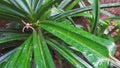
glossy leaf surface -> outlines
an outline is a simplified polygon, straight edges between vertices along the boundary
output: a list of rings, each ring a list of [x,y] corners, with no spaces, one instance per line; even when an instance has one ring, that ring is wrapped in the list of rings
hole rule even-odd
[[[33,34],[33,41],[34,53],[35,67],[36,68],[55,68],[55,65],[54,64],[51,56],[47,46],[43,37],[41,33],[40,36],[34,31]]]
[[[83,53],[84,55],[93,65],[94,66],[99,68],[100,67],[104,67],[106,68],[108,64],[109,59],[109,55],[113,55],[115,51],[115,44],[113,42],[100,38],[97,37],[86,32],[81,29],[79,29],[67,24],[63,24],[58,22],[46,21],[47,22],[40,23],[40,26],[47,31],[58,37],[70,45],[74,48]]]
[[[52,39],[48,39],[47,42],[49,45],[59,53],[66,59],[75,67],[77,68],[81,67],[79,68],[86,68],[84,67],[91,68],[93,67],[87,63],[85,62],[87,61],[85,61],[75,54],[69,49],[64,45],[63,45]]]
[[[26,68],[29,68],[30,67],[30,63],[32,56],[31,57],[32,53],[31,44],[32,37],[30,36],[21,46],[16,49],[16,51],[14,51],[12,55],[10,55],[9,59],[7,61],[3,66],[5,68],[24,68],[22,67]]]

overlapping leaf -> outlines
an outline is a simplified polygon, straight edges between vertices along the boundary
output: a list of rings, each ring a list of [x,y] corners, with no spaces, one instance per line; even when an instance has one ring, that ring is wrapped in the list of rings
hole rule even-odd
[[[67,16],[71,16],[77,13],[79,13],[91,10],[93,8],[90,6],[82,8],[78,8],[71,10],[68,11],[57,15],[55,16],[50,17],[49,19],[56,20],[67,17]],[[118,7],[120,6],[120,3],[112,3],[108,4],[102,4],[101,3],[100,8],[105,8]]]
[[[0,7],[1,5],[0,10],[0,15],[1,13],[0,17],[10,19],[16,20],[14,19],[21,20],[19,19],[27,20],[33,22],[35,20],[35,16],[36,14],[41,15],[37,13],[39,12],[38,11],[42,8],[40,6],[42,5],[42,1],[44,0],[1,0],[0,3]]]
[[[16,49],[16,51],[14,51],[12,55],[10,55],[9,59],[5,62],[7,63],[4,63],[2,67],[5,68],[30,68],[31,64],[31,62],[30,64],[31,60],[32,56],[31,57],[32,53],[31,44],[32,36],[30,36],[21,46]]]
[[[33,35],[33,41],[34,53],[35,67],[36,68],[55,68],[55,66],[52,59],[49,51],[45,41],[42,35],[42,34],[39,33],[39,36],[34,30]]]
[[[11,41],[18,40],[26,39],[27,35],[27,34],[14,33],[4,32],[0,32],[0,43],[3,43]]]
[[[15,51],[17,50],[15,49],[12,50],[0,57],[0,64],[2,67],[2,63],[6,61],[9,55],[10,55]]]
[[[110,55],[113,55],[115,51],[115,44],[113,42],[103,39],[97,37],[90,34],[86,32],[81,29],[78,29],[69,25],[60,23],[59,22],[55,22],[51,21],[51,22],[49,21],[45,21],[47,22],[40,23],[40,26],[47,31],[58,37],[70,45],[74,48],[83,53],[86,58],[92,63],[94,67],[99,67],[97,68],[101,67],[106,68],[108,65]]]
[[[48,39],[47,42],[51,47],[59,53],[66,59],[75,67],[77,68],[81,67],[79,68],[86,68],[84,67],[91,68],[93,67],[87,63],[85,62],[87,61],[85,61],[75,54],[69,49],[64,45],[63,45],[52,39]]]

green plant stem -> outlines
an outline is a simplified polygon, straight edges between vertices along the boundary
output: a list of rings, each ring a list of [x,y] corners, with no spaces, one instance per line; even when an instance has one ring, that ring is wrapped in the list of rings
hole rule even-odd
[[[92,8],[91,6],[87,6],[89,7],[79,8],[75,9],[62,13],[52,17],[49,18],[55,20],[66,17],[67,16],[71,16],[77,13],[88,11],[93,9]],[[105,8],[118,7],[120,6],[120,3],[112,3],[108,4],[101,4],[100,7],[101,9]]]

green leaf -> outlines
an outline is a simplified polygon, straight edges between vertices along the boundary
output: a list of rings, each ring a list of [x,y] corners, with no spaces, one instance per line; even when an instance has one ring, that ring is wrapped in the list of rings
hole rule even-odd
[[[18,40],[26,39],[27,35],[25,34],[16,33],[12,33],[2,32],[4,33],[0,32],[0,43],[3,43],[11,41]]]
[[[34,58],[35,64],[35,68],[41,68],[39,67],[44,68],[46,67],[44,58],[42,53],[43,53],[41,49],[39,48],[41,48],[40,45],[41,45],[39,41],[41,40],[39,39],[38,41],[38,37],[36,32],[34,30],[33,33],[33,40],[34,54]]]
[[[12,19],[13,21],[14,18],[18,20],[22,20],[20,19],[25,20],[26,20],[30,22],[33,22],[34,21],[37,14],[38,14],[38,10],[39,12],[41,8],[40,6],[42,5],[42,1],[44,0],[19,0],[21,1],[15,0],[3,0],[1,1],[0,2],[0,15],[1,13],[0,17],[8,19]]]
[[[113,57],[115,50],[115,44],[112,42],[111,41],[96,37],[97,36],[92,35],[89,33],[84,31],[84,30],[73,27],[67,24],[63,24],[58,22],[49,21],[45,21],[47,22],[40,23],[40,27],[41,27],[47,31],[51,33],[61,39],[65,42],[72,46],[74,48],[83,53],[83,54],[89,61],[94,67],[99,67],[97,68],[103,67],[101,68],[106,68],[108,64],[110,58],[108,58],[112,55]]]
[[[88,11],[93,9],[92,8],[91,6],[87,6],[89,7],[78,8],[71,10],[68,11],[54,16],[53,16],[48,19],[56,20],[67,17],[67,16],[71,16],[77,13]],[[120,6],[120,3],[112,3],[108,4],[102,4],[101,3],[100,8],[105,8],[118,7]]]
[[[45,41],[44,42],[44,38],[43,38],[42,34],[40,34],[41,32],[39,33],[40,35],[40,36],[36,33],[38,32],[33,31],[33,40],[34,54],[35,68],[55,68],[54,64],[49,51]]]
[[[8,18],[7,16],[11,16],[12,17],[16,19],[21,18],[27,19],[25,18],[26,16],[25,17],[26,13],[22,10],[21,9],[18,5],[18,3],[17,5],[15,0],[13,3],[13,0],[9,0],[9,1],[2,0],[1,2],[0,0],[0,14],[4,15]],[[23,13],[24,13],[24,14],[23,15]],[[9,18],[10,18],[11,17],[9,17]],[[17,18],[15,18],[15,17],[16,17]]]
[[[16,49],[14,49],[8,52],[2,56],[0,58],[0,64],[1,64],[7,60],[8,56],[12,54]]]
[[[15,50],[16,51],[12,53],[14,54],[11,54],[8,60],[6,61],[4,66],[2,67],[7,68],[29,68],[31,63],[30,64],[32,52],[31,48],[31,44],[32,36],[30,36],[22,45]]]
[[[20,54],[18,59],[16,63],[14,64],[16,64],[15,67],[20,68],[30,68],[31,67],[32,53],[32,48],[31,44],[32,46],[31,41],[27,42],[28,43],[28,45],[27,43],[23,49],[22,53]]]
[[[58,8],[61,9],[62,9],[72,1],[70,0],[61,0],[63,1],[59,4]]]
[[[78,4],[81,0],[74,0],[73,2],[68,4],[68,5],[65,9],[65,11],[71,10],[72,8]]]
[[[59,43],[56,41],[52,39],[48,39],[47,42],[51,47],[59,53],[72,64],[75,68],[79,68],[79,67],[83,68],[87,67],[88,68],[93,68],[91,66],[82,59],[75,54],[69,49],[64,45]]]
[[[91,18],[93,16],[89,13],[77,13],[79,14],[75,14],[71,17],[86,17]]]
[[[41,6],[40,10],[38,10],[38,12],[36,14],[36,19],[38,20],[49,10],[53,5],[54,4],[59,2],[61,0],[49,0],[48,2]],[[41,14],[41,17],[40,16]]]
[[[40,35],[39,39],[40,37],[40,41],[43,48],[43,50],[45,54],[45,59],[47,63],[48,67],[49,68],[55,68],[55,66],[51,55],[47,45],[45,40],[43,36],[41,31],[39,29],[39,33],[38,34]]]
[[[51,12],[49,9],[48,11],[44,13],[40,19],[41,20],[45,20],[50,16]]]

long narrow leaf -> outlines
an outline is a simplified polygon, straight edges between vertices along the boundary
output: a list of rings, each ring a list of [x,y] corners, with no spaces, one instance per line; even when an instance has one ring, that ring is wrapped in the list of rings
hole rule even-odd
[[[81,0],[74,0],[73,2],[68,5],[65,9],[65,11],[71,10],[72,8],[78,4]]]
[[[38,41],[38,37],[36,31],[34,31],[33,34],[33,40],[34,54],[34,58],[35,64],[35,68],[46,68],[45,61],[43,57],[43,54],[41,53],[43,53],[40,46],[41,45],[39,41],[40,39]]]
[[[43,48],[43,50],[45,54],[45,58],[48,68],[55,68],[55,66],[51,55],[47,45],[45,40],[43,36],[41,31],[39,31],[40,39],[41,44]]]
[[[58,37],[73,47],[77,49],[84,54],[84,55],[89,61],[90,63],[91,61],[91,65],[92,63],[94,67],[102,67],[106,68],[108,64],[110,58],[108,58],[112,55],[114,55],[115,49],[115,44],[113,42],[100,38],[97,37],[90,34],[86,32],[81,29],[76,28],[71,26],[67,24],[63,24],[58,22],[47,21],[45,22],[40,24],[41,27],[54,35]]]
[[[40,10],[36,13],[36,19],[39,20],[40,19],[39,15],[41,15],[42,16],[48,9],[52,7],[52,5],[59,2],[61,0],[49,0],[51,1],[47,1],[49,2],[41,6]]]
[[[11,41],[18,40],[26,39],[27,35],[25,34],[12,33],[1,33],[0,31],[0,43],[3,43]]]
[[[19,56],[19,57],[16,62],[15,65],[16,68],[30,68],[31,67],[32,53],[32,45],[31,41],[33,40],[31,40],[26,43],[28,44],[25,44],[25,45],[22,52]]]
[[[70,0],[64,0],[59,4],[58,8],[62,9],[72,1]]]
[[[92,8],[93,12],[94,23],[93,26],[91,33],[95,34],[95,32],[97,29],[96,30],[97,26],[97,25],[99,21],[100,16],[99,18],[100,14],[100,11],[99,0],[93,0]]]
[[[91,66],[79,57],[66,47],[67,46],[62,45],[54,40],[52,39],[48,39],[47,41],[49,45],[59,53],[73,65],[74,67],[79,68],[80,67],[81,68],[85,68],[85,67],[89,68],[93,68]]]
[[[64,17],[75,15],[74,14],[87,11],[92,10],[92,7],[90,6],[82,8],[77,8],[63,13],[59,14],[55,16],[50,17],[50,18],[48,19],[57,20],[61,18],[65,18]],[[100,8],[105,8],[118,7],[120,6],[120,3],[112,3],[108,4],[102,4],[101,3]]]
[[[54,64],[49,51],[43,37],[41,33],[40,36],[37,34],[38,33],[34,31],[33,34],[33,41],[34,53],[35,67],[36,68],[55,68]]]
[[[1,1],[0,2],[0,17],[2,18],[3,17],[7,19],[11,19],[14,18],[19,20],[24,19],[22,20],[27,20],[27,21],[32,22],[37,19],[34,18],[37,16],[38,12],[39,10],[40,12],[41,7],[40,6],[42,5],[42,1],[44,0],[19,0],[21,1],[15,0],[3,0]],[[7,17],[8,15],[10,17]],[[4,16],[2,16],[3,14]],[[5,15],[6,17],[4,17]]]
[[[0,64],[1,64],[6,61],[6,58],[13,53],[16,49],[14,49],[12,50],[0,57]]]
[[[24,64],[20,63],[19,64],[16,62],[23,61],[25,61],[27,63],[28,63],[28,68],[29,66],[30,61],[27,61],[24,60],[29,59],[30,60],[29,57],[30,59],[30,54],[29,56],[25,56],[23,55],[24,57],[21,59],[23,60],[19,59],[22,55],[21,54],[24,54],[22,53],[28,52],[28,48],[29,48],[31,40],[32,40],[32,36],[30,36],[21,46],[16,49],[16,53],[15,51],[14,53],[10,55],[9,59],[6,61],[4,66],[2,67],[5,68],[17,68],[22,66]],[[27,53],[25,54],[27,55],[31,53]],[[26,68],[26,64],[24,67]],[[30,49],[30,51],[31,51],[31,50]],[[27,50],[27,51],[26,51],[26,50]]]

